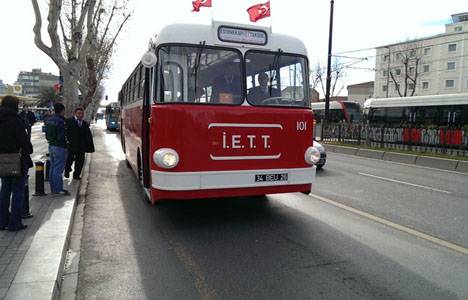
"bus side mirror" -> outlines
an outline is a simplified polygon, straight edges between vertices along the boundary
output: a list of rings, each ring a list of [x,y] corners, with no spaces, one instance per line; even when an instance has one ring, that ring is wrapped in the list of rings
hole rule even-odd
[[[157,62],[157,58],[153,51],[147,51],[143,56],[141,60],[141,62],[145,68],[151,68],[155,66]]]

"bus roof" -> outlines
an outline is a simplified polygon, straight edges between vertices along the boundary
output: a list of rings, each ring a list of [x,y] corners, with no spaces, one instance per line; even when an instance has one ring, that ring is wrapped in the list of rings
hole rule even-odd
[[[380,98],[368,99],[364,104],[364,108],[377,107],[404,107],[423,106],[446,105],[464,105],[468,104],[468,93],[461,93],[459,94],[452,94],[432,95],[422,96],[404,97],[384,98]]]
[[[287,35],[272,33],[270,28],[241,24],[222,22],[213,22],[212,25],[188,24],[173,24],[165,26],[159,33],[154,41],[156,45],[168,43],[176,43],[199,44],[204,42],[208,45],[212,45],[230,47],[234,47],[248,50],[254,48],[263,50],[276,51],[279,49],[287,53],[291,53],[307,55],[306,47],[302,41],[295,37]],[[239,29],[241,34],[242,30],[256,33],[261,32],[266,33],[266,45],[243,42],[229,42],[224,39],[224,41],[220,40],[219,33],[220,27],[232,29]],[[261,42],[262,38],[253,40],[254,43]],[[228,40],[231,37],[235,38],[235,35],[228,36]]]

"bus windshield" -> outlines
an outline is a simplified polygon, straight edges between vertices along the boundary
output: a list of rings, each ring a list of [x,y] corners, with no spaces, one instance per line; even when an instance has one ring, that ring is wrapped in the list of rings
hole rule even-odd
[[[157,78],[158,82],[156,102],[161,103],[169,103],[173,102],[186,103],[199,103],[239,105],[243,103],[242,65],[241,53],[239,51],[220,48],[210,47],[202,45],[196,46],[177,46],[164,46],[159,49],[158,56],[158,74]]]
[[[308,90],[303,87],[307,86],[306,79],[306,58],[302,56],[296,55],[284,54],[280,52],[248,51],[245,56],[247,80],[247,100],[252,105],[310,107],[308,94]]]
[[[277,106],[310,107],[307,86],[307,64],[305,56],[286,54],[281,52],[247,51],[244,60],[240,51],[233,49],[202,45],[168,45],[160,47],[158,52],[157,87],[155,102],[160,103],[182,103],[228,105],[242,105],[247,94],[247,100],[251,105],[266,106]],[[247,79],[243,76],[243,64],[245,65]]]

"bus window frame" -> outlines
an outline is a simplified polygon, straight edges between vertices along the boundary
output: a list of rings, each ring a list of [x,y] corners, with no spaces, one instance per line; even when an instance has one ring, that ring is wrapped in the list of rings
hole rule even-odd
[[[159,102],[158,99],[160,97],[161,89],[159,79],[161,63],[159,57],[159,52],[161,48],[166,47],[185,47],[209,49],[231,51],[235,52],[239,55],[240,61],[244,62],[243,61],[244,56],[240,50],[236,48],[221,46],[208,45],[185,43],[163,43],[158,45],[155,49],[155,53],[157,58],[157,63],[155,66],[155,70],[153,78],[153,83],[157,89],[156,93],[153,93],[152,102],[155,105],[200,105],[213,106],[213,105],[222,107],[231,106],[242,106],[246,100],[246,85],[245,83],[246,79],[245,64],[241,64],[241,70],[240,74],[241,78],[241,101],[238,103],[211,103],[190,101],[184,102]]]
[[[311,102],[309,92],[309,78],[308,78],[310,74],[304,74],[305,84],[303,84],[304,88],[304,102],[308,102],[304,106],[282,105],[260,105],[249,102],[248,98],[247,87],[247,76],[251,76],[247,74],[247,55],[252,52],[257,53],[261,53],[271,55],[277,55],[279,51],[272,51],[257,49],[251,49],[247,50],[243,56],[244,73],[245,89],[245,99],[252,107],[286,108],[299,109],[297,108],[307,109],[311,109]],[[279,56],[287,56],[300,57],[304,59],[304,67],[303,72],[308,72],[309,68],[309,64],[308,57],[302,54],[287,52],[281,52]],[[275,71],[277,75],[281,65],[277,65],[278,69]],[[278,90],[281,92],[281,89]]]

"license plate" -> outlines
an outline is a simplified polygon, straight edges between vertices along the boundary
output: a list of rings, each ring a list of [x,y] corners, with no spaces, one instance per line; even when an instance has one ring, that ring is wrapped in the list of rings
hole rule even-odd
[[[279,174],[259,174],[255,175],[255,182],[266,182],[283,181],[287,181],[288,179],[288,174],[286,173],[283,173]]]

